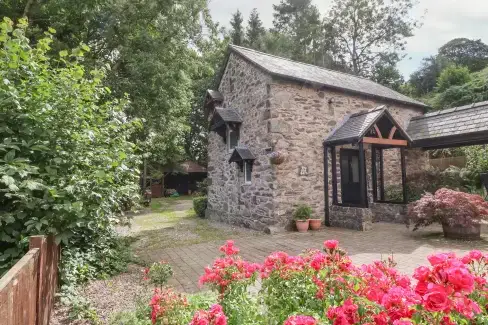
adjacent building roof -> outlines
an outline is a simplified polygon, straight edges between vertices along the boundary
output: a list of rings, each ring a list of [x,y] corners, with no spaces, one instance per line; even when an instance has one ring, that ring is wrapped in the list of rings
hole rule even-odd
[[[229,160],[229,163],[235,162],[239,162],[245,160],[253,160],[257,159],[255,157],[249,149],[245,146],[240,146],[235,148]]]
[[[212,90],[208,89],[210,90],[207,90],[207,94],[211,99],[215,101],[222,102],[224,101],[224,97],[223,96],[219,91]]]
[[[223,121],[227,123],[242,123],[243,121],[241,117],[239,115],[236,110],[229,108],[216,108],[216,114],[218,114]]]
[[[385,114],[397,128],[404,138],[410,140],[408,135],[395,120],[388,110],[386,106],[381,106],[373,110],[366,112],[361,112],[346,116],[340,124],[326,137],[325,142],[327,144],[334,144],[336,145],[350,143],[355,143],[365,136],[365,135]]]
[[[163,169],[164,172],[177,173],[182,173],[186,174],[191,173],[205,173],[207,172],[206,168],[193,161],[185,161],[183,162],[173,166],[165,166]]]
[[[488,101],[429,113],[423,116],[412,118],[408,126],[407,131],[414,142],[415,147],[431,148],[452,147],[482,143],[488,143]]]
[[[230,46],[231,51],[237,53],[266,71],[272,75],[303,82],[315,83],[330,88],[349,91],[354,93],[390,100],[396,102],[417,106],[426,109],[427,105],[408,97],[380,84],[374,82],[368,79],[336,71],[298,62],[233,45]]]

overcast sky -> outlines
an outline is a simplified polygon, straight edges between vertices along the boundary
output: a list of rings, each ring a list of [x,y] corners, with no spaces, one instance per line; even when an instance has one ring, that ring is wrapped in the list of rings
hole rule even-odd
[[[407,77],[419,66],[422,58],[437,53],[438,48],[453,38],[462,37],[474,39],[481,39],[488,44],[488,0],[421,0],[419,4],[413,13],[416,17],[424,16],[422,27],[415,32],[415,36],[408,40],[407,57],[399,65],[401,72]],[[278,4],[280,0],[210,0],[210,7],[213,18],[224,26],[228,26],[232,13],[239,9],[243,14],[246,22],[252,8],[257,8],[266,27],[271,27],[273,18],[272,4]],[[330,5],[331,0],[313,0],[323,14]]]

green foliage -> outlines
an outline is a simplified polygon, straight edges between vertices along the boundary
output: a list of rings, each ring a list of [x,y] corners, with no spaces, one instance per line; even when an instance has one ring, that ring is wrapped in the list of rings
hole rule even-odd
[[[326,37],[331,38],[332,47],[335,51],[334,55],[338,62],[343,62],[355,75],[370,76],[375,64],[384,57],[396,57],[401,60],[407,38],[413,36],[413,31],[419,26],[419,22],[413,18],[409,14],[412,9],[418,2],[414,0],[394,0],[386,2],[382,0],[368,0],[364,1],[350,0],[334,0],[330,9],[325,19]]]
[[[456,38],[443,45],[439,50],[439,55],[447,59],[448,61],[458,65],[467,67],[471,72],[480,71],[488,65],[488,46],[480,40],[472,40],[465,38]]]
[[[296,209],[293,214],[293,218],[296,220],[307,220],[311,218],[313,212],[310,206],[306,205],[302,204],[304,205],[299,205]]]
[[[466,167],[473,173],[479,175],[480,173],[484,173],[488,172],[488,148],[485,146],[470,146],[463,149],[466,157],[467,162],[466,163]]]
[[[436,94],[432,102],[433,106],[439,109],[443,109],[451,107],[456,107],[488,100],[488,67],[482,71],[471,74],[470,81],[461,85],[455,85],[448,88],[444,91]]]
[[[170,279],[173,275],[173,270],[170,264],[162,261],[158,263],[153,263],[146,271],[146,276],[150,282],[156,287],[162,288]]]
[[[115,314],[111,319],[109,323],[111,325],[152,325],[152,324],[151,320],[147,317],[141,318],[138,317],[137,313],[133,312],[123,312]]]
[[[55,234],[56,240],[70,247],[84,247],[102,234],[107,234],[113,225],[125,219],[121,217],[125,208],[133,205],[137,200],[137,166],[139,162],[135,153],[136,146],[129,140],[140,125],[139,121],[128,119],[124,113],[127,104],[127,100],[107,100],[111,91],[103,85],[104,70],[87,71],[82,64],[84,56],[90,49],[85,45],[60,53],[59,57],[48,56],[53,40],[51,33],[46,31],[44,38],[38,39],[35,47],[31,47],[26,36],[27,22],[22,19],[16,27],[8,18],[0,23],[0,140],[0,222],[0,270],[4,270],[13,264],[23,252],[26,236],[41,234]]]
[[[258,50],[262,48],[262,38],[266,31],[261,20],[258,12],[255,7],[251,12],[250,16],[248,20],[248,26],[246,32],[246,46]]]
[[[442,92],[453,86],[457,86],[462,85],[470,81],[471,78],[469,70],[467,67],[460,66],[454,65],[450,65],[442,71],[440,75],[437,80],[437,91]]]
[[[231,33],[231,40],[232,44],[239,46],[243,44],[245,36],[244,35],[243,18],[242,14],[238,9],[233,15],[230,23],[232,28]]]
[[[421,67],[410,76],[409,83],[414,89],[413,94],[417,96],[422,96],[434,90],[437,85],[437,80],[441,73],[443,69],[449,65],[446,59],[440,56],[431,56],[423,59]]]
[[[197,197],[193,198],[193,208],[198,217],[203,218],[205,218],[205,212],[207,207],[208,201],[206,196],[202,197]]]

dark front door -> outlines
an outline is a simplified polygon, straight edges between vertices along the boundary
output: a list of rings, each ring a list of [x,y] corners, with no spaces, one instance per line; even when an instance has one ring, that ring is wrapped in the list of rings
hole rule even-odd
[[[347,204],[361,204],[361,198],[359,168],[359,150],[341,149],[340,154],[341,177],[341,181],[342,203]]]

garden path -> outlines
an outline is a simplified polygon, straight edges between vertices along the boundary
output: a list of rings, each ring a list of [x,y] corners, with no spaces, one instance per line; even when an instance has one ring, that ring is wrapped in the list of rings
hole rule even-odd
[[[459,255],[473,249],[488,251],[488,236],[483,236],[482,240],[471,242],[447,240],[442,237],[442,228],[434,226],[414,232],[401,225],[377,223],[372,231],[363,232],[334,228],[327,228],[320,231],[303,234],[293,232],[280,234],[254,237],[235,238],[236,246],[240,248],[242,257],[253,262],[262,262],[267,255],[275,251],[284,251],[290,254],[297,254],[309,248],[321,248],[322,243],[328,239],[336,239],[340,241],[341,247],[347,250],[355,264],[371,263],[376,260],[385,259],[392,254],[398,264],[398,268],[402,273],[411,275],[417,266],[428,264],[426,257],[435,252],[453,251]],[[151,260],[165,260],[171,263],[174,269],[174,277],[169,284],[180,290],[186,292],[193,292],[199,290],[198,279],[203,272],[203,268],[211,263],[219,254],[218,250],[223,240],[204,243],[175,248],[163,248],[149,252],[146,257]],[[484,226],[483,233],[488,234],[488,227]]]

